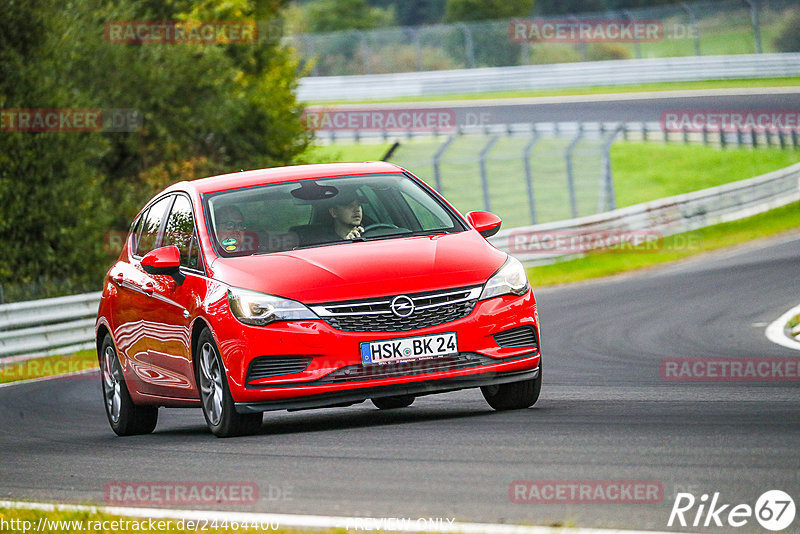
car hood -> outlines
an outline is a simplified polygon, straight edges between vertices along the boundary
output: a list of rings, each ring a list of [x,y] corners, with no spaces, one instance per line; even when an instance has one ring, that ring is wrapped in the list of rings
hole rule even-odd
[[[211,276],[225,284],[284,297],[310,304],[357,299],[396,294],[421,292],[443,288],[483,284],[504,262],[507,256],[489,244],[478,232],[472,230],[453,234],[399,238],[359,242],[351,242],[286,252],[231,258],[218,258],[211,266]]]

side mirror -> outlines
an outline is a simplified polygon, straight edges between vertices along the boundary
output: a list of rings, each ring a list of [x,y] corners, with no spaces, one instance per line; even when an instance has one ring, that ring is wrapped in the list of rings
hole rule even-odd
[[[179,286],[185,278],[179,271],[181,259],[179,249],[175,246],[166,246],[151,251],[144,256],[141,261],[142,267],[146,273],[153,275],[171,275]]]
[[[486,238],[493,236],[499,231],[502,221],[498,216],[492,213],[484,211],[473,211],[466,214],[466,216],[468,221],[473,228]]]

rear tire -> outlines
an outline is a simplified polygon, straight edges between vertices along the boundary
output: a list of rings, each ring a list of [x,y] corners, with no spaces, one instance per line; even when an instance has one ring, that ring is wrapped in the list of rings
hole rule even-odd
[[[101,346],[101,384],[106,414],[112,430],[119,436],[127,436],[151,433],[156,428],[158,417],[158,406],[135,405],[128,390],[116,350],[110,334],[106,334]]]
[[[480,387],[486,401],[492,408],[499,411],[521,409],[525,409],[534,405],[537,401],[540,393],[542,381],[542,368],[540,362],[539,371],[539,375],[534,379],[505,384]]]
[[[195,355],[196,361],[196,380],[200,394],[200,398],[204,415],[208,426],[211,432],[218,437],[228,437],[255,434],[260,429],[264,413],[246,414],[240,414],[236,412],[234,402],[230,393],[227,376],[219,351],[210,331],[206,329],[200,334]]]
[[[380,410],[395,409],[404,408],[409,406],[414,402],[415,398],[413,395],[403,395],[397,396],[375,398],[371,399],[372,403]]]

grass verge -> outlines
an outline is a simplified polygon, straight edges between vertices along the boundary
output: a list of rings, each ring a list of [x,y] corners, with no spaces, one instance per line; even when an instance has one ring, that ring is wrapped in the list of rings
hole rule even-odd
[[[777,87],[800,86],[800,77],[786,77],[780,78],[740,79],[679,82],[666,82],[632,85],[597,86],[546,90],[520,90],[477,93],[462,93],[369,100],[360,101],[365,104],[382,103],[434,102],[438,101],[500,99],[539,97],[589,95],[690,90]],[[357,104],[359,101],[328,101],[324,102],[309,102],[305,105],[316,105]]]
[[[606,276],[644,269],[757,239],[772,236],[800,227],[800,202],[792,204],[741,220],[716,225],[664,238],[657,250],[630,252],[602,251],[594,251],[581,258],[526,269],[534,288],[581,281]]]
[[[786,326],[790,331],[794,332],[795,328],[799,326],[800,324],[800,314],[797,314],[788,321]]]
[[[741,148],[722,150],[712,147],[676,144],[620,142],[613,144],[611,152],[612,169],[618,206],[622,207],[716,186],[761,175],[800,162],[800,151],[774,148],[757,149]]]
[[[90,349],[66,355],[58,355],[16,362],[4,362],[0,359],[0,384],[45,377],[47,376],[60,375],[98,368],[97,354],[95,350]]]
[[[800,151],[775,148],[735,148],[723,150],[712,147],[677,144],[630,142],[619,141],[612,146],[611,155],[612,167],[618,207],[622,207],[716,186],[757,176],[789,166],[800,161]],[[391,146],[391,142],[376,144],[339,144],[313,147],[307,154],[310,161],[364,161],[381,159]],[[421,175],[424,180],[430,180],[430,176]],[[477,161],[474,168],[477,174]],[[413,173],[419,170],[410,168]]]

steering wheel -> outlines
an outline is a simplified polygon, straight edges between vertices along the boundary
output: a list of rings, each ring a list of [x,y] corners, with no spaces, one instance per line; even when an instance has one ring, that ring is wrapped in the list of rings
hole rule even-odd
[[[370,231],[382,228],[391,229],[395,229],[400,228],[394,224],[386,223],[375,223],[370,225],[369,225],[364,228],[363,235]]]

